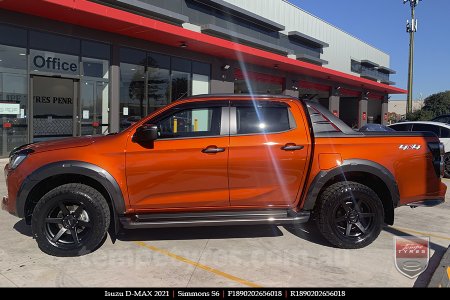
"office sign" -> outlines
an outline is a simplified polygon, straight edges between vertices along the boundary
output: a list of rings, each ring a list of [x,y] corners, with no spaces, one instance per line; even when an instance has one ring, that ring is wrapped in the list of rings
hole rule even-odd
[[[0,115],[19,115],[20,113],[20,104],[18,103],[0,103]]]
[[[80,64],[79,61],[78,56],[69,55],[65,54],[35,50],[30,50],[30,59],[31,71],[39,73],[41,72],[45,73],[79,75],[80,71],[79,68]]]

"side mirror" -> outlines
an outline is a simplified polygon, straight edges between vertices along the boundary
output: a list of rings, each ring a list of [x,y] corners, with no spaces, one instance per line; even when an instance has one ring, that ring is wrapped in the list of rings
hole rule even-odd
[[[158,129],[156,125],[152,124],[145,124],[139,127],[138,127],[136,131],[133,136],[132,141],[141,144],[146,144],[153,143],[158,137]]]

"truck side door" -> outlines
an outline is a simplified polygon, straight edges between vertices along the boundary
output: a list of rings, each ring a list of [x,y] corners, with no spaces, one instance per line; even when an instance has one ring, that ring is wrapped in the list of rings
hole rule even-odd
[[[308,127],[303,110],[295,101],[267,101],[236,100],[231,101],[230,114],[229,178],[230,194],[230,206],[251,206],[263,208],[290,207],[296,199],[298,193],[304,183],[310,154],[310,139]]]
[[[229,101],[209,101],[204,102],[194,102],[178,105],[147,122],[158,127],[159,136],[154,143],[153,148],[149,149],[132,141],[131,134],[127,144],[126,157],[126,172],[129,198],[131,207],[139,211],[156,209],[210,207],[229,207],[228,174],[227,170],[229,137]]]

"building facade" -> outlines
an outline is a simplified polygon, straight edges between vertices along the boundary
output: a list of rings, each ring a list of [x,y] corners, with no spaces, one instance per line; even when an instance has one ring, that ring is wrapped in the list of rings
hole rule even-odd
[[[369,121],[386,123],[388,110],[388,94],[406,92],[394,86],[389,76],[395,72],[389,68],[389,55],[282,0],[170,0],[70,0],[2,0],[0,4],[0,80],[1,156],[5,156],[16,146],[31,142],[71,136],[102,134],[123,130],[141,118],[172,101],[193,95],[211,93],[239,93],[282,94],[318,100],[351,126],[358,127]]]

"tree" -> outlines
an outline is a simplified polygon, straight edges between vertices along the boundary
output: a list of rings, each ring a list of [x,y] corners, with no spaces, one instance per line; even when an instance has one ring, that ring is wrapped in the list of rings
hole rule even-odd
[[[424,101],[424,106],[420,110],[410,113],[406,114],[406,119],[412,121],[426,120],[430,120],[440,115],[450,114],[450,91],[446,91],[444,92],[437,93],[427,97]]]

